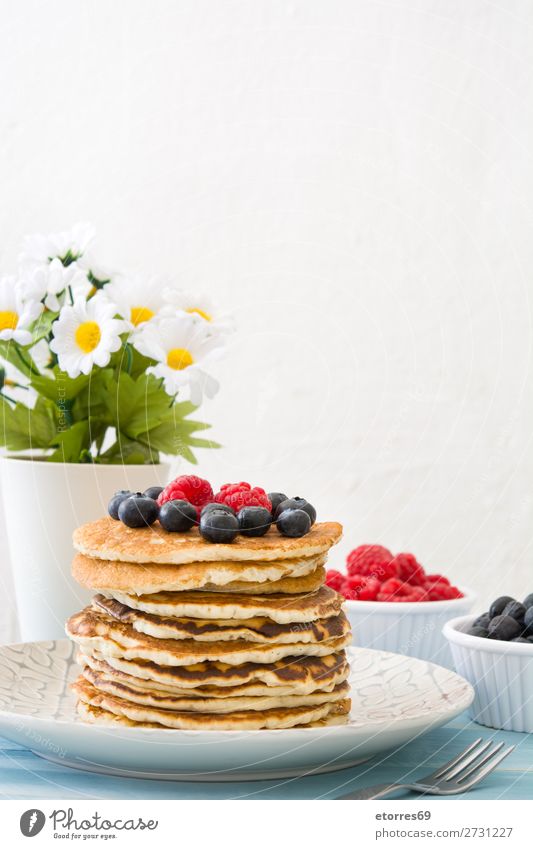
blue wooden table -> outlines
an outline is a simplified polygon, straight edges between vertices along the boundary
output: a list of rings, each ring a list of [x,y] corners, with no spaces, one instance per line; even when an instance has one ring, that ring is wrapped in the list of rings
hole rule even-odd
[[[489,799],[533,799],[533,735],[495,731],[476,724],[464,714],[444,727],[436,729],[395,751],[353,768],[324,775],[316,775],[295,779],[247,782],[204,783],[127,779],[82,772],[47,762],[26,749],[0,737],[0,798],[6,799],[328,799],[357,788],[388,781],[401,781],[423,775],[450,759],[478,737],[516,744],[516,749],[482,785],[464,796],[454,798]]]

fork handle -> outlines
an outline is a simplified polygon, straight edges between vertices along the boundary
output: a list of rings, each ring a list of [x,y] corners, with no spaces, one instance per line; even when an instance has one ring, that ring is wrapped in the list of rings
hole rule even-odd
[[[409,785],[401,784],[380,784],[354,791],[350,793],[337,797],[338,800],[367,800],[384,798],[385,797],[394,791],[405,790],[409,789]]]

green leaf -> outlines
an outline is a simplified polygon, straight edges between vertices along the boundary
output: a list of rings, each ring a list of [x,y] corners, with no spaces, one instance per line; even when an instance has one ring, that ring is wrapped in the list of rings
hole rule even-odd
[[[136,381],[129,374],[122,372],[118,384],[113,380],[113,387],[109,386],[107,400],[111,415],[117,429],[131,439],[136,439],[140,434],[149,430],[164,421],[170,410],[171,400],[162,387],[159,381],[151,375],[142,374]]]
[[[58,313],[50,310],[45,310],[34,322],[32,330],[32,346],[36,344],[44,338],[48,337],[51,332],[52,324],[58,317]]]
[[[54,377],[49,377],[42,375],[33,375],[30,382],[33,388],[40,394],[54,402],[57,406],[61,407],[64,401],[70,401],[77,397],[90,382],[90,375],[80,375],[76,378],[71,378],[56,366],[51,372]]]
[[[101,463],[149,464],[159,463],[159,456],[158,452],[145,445],[130,439],[122,433],[118,433],[116,442],[96,460]]]
[[[10,450],[16,451],[31,448],[49,448],[57,433],[57,412],[53,404],[47,399],[39,397],[33,410],[18,402],[13,408],[4,398],[0,399],[0,407],[2,418],[0,429],[0,442]]]
[[[66,429],[57,433],[54,442],[59,447],[48,459],[53,462],[60,462],[75,463],[81,460],[82,452],[87,452],[90,448],[90,426],[89,421],[78,422]]]

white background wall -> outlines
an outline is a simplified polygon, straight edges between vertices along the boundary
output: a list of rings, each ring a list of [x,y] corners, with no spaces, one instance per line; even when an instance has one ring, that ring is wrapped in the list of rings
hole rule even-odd
[[[221,370],[223,391],[201,411],[225,449],[201,457],[200,471],[216,483],[242,479],[310,498],[324,517],[344,522],[345,539],[331,560],[338,566],[347,550],[364,541],[381,541],[396,550],[413,550],[432,571],[442,570],[488,597],[504,590],[522,594],[533,589],[532,551],[533,480],[531,355],[532,227],[532,5],[526,0],[368,0],[251,0],[247,2],[150,0],[10,2],[0,4],[0,262],[4,271],[12,267],[22,233],[63,228],[80,219],[96,223],[103,258],[115,266],[176,275],[186,288],[199,287],[236,312],[239,331]]]

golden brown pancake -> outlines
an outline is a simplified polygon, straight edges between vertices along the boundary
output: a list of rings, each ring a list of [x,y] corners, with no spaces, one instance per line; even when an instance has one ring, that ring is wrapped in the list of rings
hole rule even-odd
[[[107,725],[119,729],[127,727],[148,728],[170,731],[159,723],[134,721],[101,708],[94,706],[82,701],[78,701],[77,706],[78,715],[85,722],[93,724]],[[302,725],[295,726],[299,728],[305,728],[322,727],[347,724],[349,718],[345,708],[341,703],[340,707],[332,704],[330,713],[322,719]]]
[[[270,692],[280,695],[292,693],[309,693],[319,689],[327,690],[346,679],[350,669],[344,651],[322,657],[287,658],[272,664],[248,663],[233,667],[220,662],[204,662],[187,667],[181,666],[161,666],[151,661],[136,659],[130,660],[104,655],[96,650],[88,652],[78,652],[77,660],[80,665],[88,665],[97,671],[115,675],[125,682],[140,686],[140,682],[145,682],[148,689],[154,686],[177,695],[191,693],[215,697],[238,695],[263,695]]]
[[[306,622],[338,615],[344,600],[342,596],[326,585],[313,592],[298,594],[269,594],[265,595],[194,591],[172,592],[161,591],[157,593],[140,595],[114,591],[111,596],[131,608],[158,615],[179,618],[183,617],[218,620],[242,620],[258,617],[265,617],[280,624]]]
[[[265,536],[252,538],[240,535],[230,544],[212,544],[203,539],[195,527],[186,533],[168,533],[157,523],[151,527],[132,529],[108,516],[77,528],[73,536],[74,547],[83,554],[104,560],[137,563],[180,564],[207,562],[278,561],[286,558],[309,557],[327,552],[342,536],[342,526],[337,522],[315,523],[307,534],[299,538],[284,537],[273,527]]]
[[[118,622],[107,615],[89,607],[69,618],[66,627],[67,635],[79,645],[84,652],[96,650],[107,656],[151,660],[161,665],[188,666],[206,661],[221,661],[232,666],[247,663],[272,663],[286,657],[309,656],[321,656],[338,652],[350,643],[351,635],[349,631],[342,636],[316,643],[270,644],[266,645],[239,641],[225,641],[205,643],[193,640],[162,639],[136,632],[129,624]]]
[[[220,714],[168,710],[139,705],[122,698],[99,691],[81,676],[71,685],[81,702],[103,709],[134,722],[156,723],[170,728],[192,730],[237,730],[271,728],[288,728],[324,719],[330,715],[348,715],[350,707],[350,699],[342,699],[331,704],[274,708],[262,711],[243,710]]]
[[[311,694],[290,694],[282,696],[268,693],[262,696],[226,696],[226,698],[215,698],[196,694],[195,690],[182,697],[154,688],[150,690],[126,683],[116,678],[111,674],[99,673],[87,666],[82,671],[82,676],[98,690],[134,703],[166,710],[187,711],[225,714],[238,710],[266,710],[277,707],[295,707],[330,703],[349,696],[349,686],[347,682],[340,683],[330,691],[316,691]]]
[[[164,617],[133,609],[114,599],[98,595],[94,597],[92,607],[97,612],[101,611],[117,621],[128,624],[137,632],[161,639],[194,640],[201,642],[240,641],[265,644],[280,643],[303,643],[320,642],[344,636],[350,631],[349,623],[344,613],[323,619],[306,622],[280,625],[265,617],[257,617],[246,620],[207,620],[184,618]]]
[[[72,573],[76,580],[84,586],[112,594],[117,590],[137,594],[154,593],[162,590],[173,591],[207,590],[212,591],[238,591],[255,592],[259,586],[262,592],[281,591],[272,589],[272,584],[289,586],[291,582],[307,576],[313,584],[319,575],[324,575],[322,567],[326,555],[288,559],[274,562],[251,562],[195,563],[179,565],[162,565],[154,563],[135,564],[118,561],[104,560],[77,553],[73,559]]]

